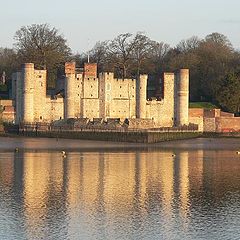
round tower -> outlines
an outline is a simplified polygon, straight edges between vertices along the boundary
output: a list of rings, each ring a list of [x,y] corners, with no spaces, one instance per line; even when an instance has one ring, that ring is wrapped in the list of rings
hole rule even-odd
[[[188,115],[189,103],[189,69],[180,69],[178,73],[178,76],[177,81],[178,79],[177,86],[178,86],[177,91],[177,107],[177,123],[179,126],[184,125],[188,125],[189,123]]]
[[[23,103],[22,110],[22,118],[23,122],[33,122],[34,120],[34,64],[32,63],[26,63],[22,65],[22,76],[23,80],[22,85],[23,92],[22,99],[22,105]]]
[[[66,119],[75,117],[75,87],[76,89],[75,80],[75,63],[73,62],[69,63],[66,63],[65,66],[65,72],[66,76],[65,81],[65,91],[64,114],[64,118]]]
[[[146,118],[146,109],[147,91],[147,83],[148,75],[140,75],[140,76],[136,83],[136,118]]]

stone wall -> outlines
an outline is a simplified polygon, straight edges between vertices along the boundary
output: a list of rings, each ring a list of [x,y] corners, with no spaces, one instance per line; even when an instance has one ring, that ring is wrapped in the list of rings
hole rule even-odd
[[[164,82],[163,89],[164,96],[163,94],[163,99],[159,100],[155,100],[149,101],[147,103],[147,113],[146,117],[154,120],[157,126],[172,127],[174,124],[175,117],[174,114],[174,102],[175,100],[174,95],[175,89],[174,91],[175,83],[175,75],[172,73],[165,73],[164,76]]]
[[[35,70],[33,64],[29,63],[23,65],[22,72],[14,77],[16,85],[15,89],[17,102],[16,107],[18,121],[33,122],[48,122],[64,118],[103,118],[105,121],[107,118],[134,119],[139,118],[154,121],[156,127],[173,127],[176,119],[176,103],[179,98],[175,96],[178,91],[176,81],[175,73],[164,73],[163,99],[149,101],[146,99],[147,75],[141,75],[138,80],[134,79],[115,79],[113,73],[102,73],[97,79],[97,65],[88,63],[84,65],[84,71],[78,74],[74,62],[65,63],[65,79],[64,96],[64,100],[57,95],[51,97],[46,95],[46,70]],[[184,81],[179,83],[179,86],[183,85],[184,94],[187,92],[188,80],[188,71],[184,70]],[[189,107],[184,105],[184,117],[186,118],[185,110]],[[18,82],[16,76],[21,76]],[[183,102],[188,100],[184,98]],[[58,90],[63,87],[59,86]],[[147,124],[141,123],[145,126]]]
[[[136,79],[115,79],[112,73],[104,73],[100,74],[99,83],[99,107],[100,117],[105,118],[119,118],[123,119],[128,118],[136,118]]]
[[[220,109],[200,109],[194,108],[196,109],[189,109],[189,119],[190,123],[198,124],[199,125],[199,129],[200,131],[209,132],[239,132],[240,130],[240,117],[234,117],[234,114],[230,113],[223,112],[222,113]]]
[[[86,78],[90,77],[95,78],[97,78],[97,64],[95,63],[85,63],[84,66],[84,77]]]
[[[150,119],[129,119],[128,122],[129,120],[128,127],[129,125],[129,129],[146,129],[153,128],[155,127],[154,120]]]
[[[44,117],[46,120],[45,116],[46,114],[45,108],[46,102],[46,89],[47,87],[46,70],[35,70],[34,92],[33,97],[34,95],[34,107],[33,105],[34,113],[34,122],[39,122],[43,121]]]
[[[4,106],[2,107],[10,106],[14,106],[14,100],[0,100],[0,105]]]
[[[46,104],[44,109],[45,113],[43,118],[42,121],[47,122],[55,121],[56,120],[63,119],[64,115],[64,102],[63,98],[58,97],[60,98],[51,99],[51,96],[47,96],[46,99]]]
[[[220,109],[204,109],[204,117],[212,118],[215,117],[220,117],[221,111]]]
[[[193,117],[191,118],[196,117],[203,117],[204,115],[204,109],[202,108],[189,108],[189,117]]]
[[[205,117],[203,120],[203,128],[204,132],[215,132],[216,130],[215,118],[211,118]]]
[[[240,132],[240,117],[220,117],[216,118],[216,132]]]
[[[3,109],[3,111],[1,115],[2,116],[2,120],[5,122],[14,122],[15,120],[15,110],[13,106],[5,106]]]
[[[197,124],[198,126],[198,130],[201,132],[205,131],[204,130],[204,121],[203,117],[195,116],[197,117],[189,117],[189,123],[192,124],[190,123]]]

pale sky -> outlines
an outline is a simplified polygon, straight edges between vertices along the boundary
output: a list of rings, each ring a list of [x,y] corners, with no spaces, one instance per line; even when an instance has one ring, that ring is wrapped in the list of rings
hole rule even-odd
[[[0,0],[0,47],[12,47],[14,41],[13,38],[16,31],[22,26],[30,25],[34,23],[48,23],[52,26],[56,27],[65,37],[68,41],[68,43],[75,53],[85,51],[93,47],[94,42],[112,39],[119,34],[128,32],[135,33],[139,31],[143,32],[152,39],[158,41],[162,41],[174,46],[180,41],[195,35],[202,38],[213,32],[218,32],[226,35],[230,40],[235,48],[240,49],[240,0],[131,0],[46,0]]]

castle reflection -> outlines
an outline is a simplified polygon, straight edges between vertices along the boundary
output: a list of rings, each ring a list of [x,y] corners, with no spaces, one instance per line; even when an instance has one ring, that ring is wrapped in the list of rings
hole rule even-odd
[[[227,180],[233,171],[239,171],[240,164],[235,161],[234,165],[227,162],[224,157],[228,152],[199,150],[189,151],[180,151],[111,152],[68,152],[66,158],[62,158],[61,154],[57,152],[36,152],[0,153],[0,188],[12,197],[11,201],[16,201],[22,206],[25,222],[28,229],[27,234],[33,233],[37,236],[44,239],[44,232],[37,226],[46,225],[46,221],[50,225],[56,224],[55,229],[61,228],[61,221],[68,221],[68,234],[74,233],[81,222],[83,228],[89,229],[92,225],[99,223],[100,228],[108,225],[108,231],[111,231],[111,223],[118,212],[115,222],[128,216],[136,220],[130,222],[140,229],[145,216],[160,209],[169,228],[174,225],[173,218],[177,210],[183,219],[189,219],[192,205],[197,204],[202,195],[211,189],[214,193],[214,197],[221,197],[221,188],[226,187],[238,189],[239,178],[235,185]],[[9,193],[14,189],[19,193],[17,198]],[[130,223],[126,219],[126,225]],[[220,177],[223,181],[219,181]],[[221,182],[221,186],[217,183]]]

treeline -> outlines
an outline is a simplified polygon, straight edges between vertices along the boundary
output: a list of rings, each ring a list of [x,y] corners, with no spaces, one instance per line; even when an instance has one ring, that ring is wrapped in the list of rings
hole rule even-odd
[[[85,53],[77,54],[73,54],[67,43],[66,39],[61,35],[57,29],[51,27],[47,24],[25,26],[17,31],[14,38],[15,42],[13,49],[0,49],[0,72],[5,71],[9,77],[11,72],[17,68],[24,62],[34,62],[40,68],[47,69],[49,73],[48,78],[48,87],[54,87],[54,80],[56,76],[63,74],[63,62],[72,60],[76,61],[80,68],[89,56],[91,62],[97,62],[99,71],[109,71],[114,72],[117,77],[136,77],[142,73],[147,73],[155,76],[159,79],[163,72],[170,71],[174,71],[180,68],[190,68],[190,101],[208,101],[213,103],[228,111],[238,113],[240,110],[240,54],[238,50],[234,49],[227,37],[219,33],[212,33],[201,39],[195,36],[180,42],[173,48],[167,43],[155,41],[151,39],[143,33],[132,34],[128,33],[121,34],[112,40],[108,40],[96,43],[92,49]]]

